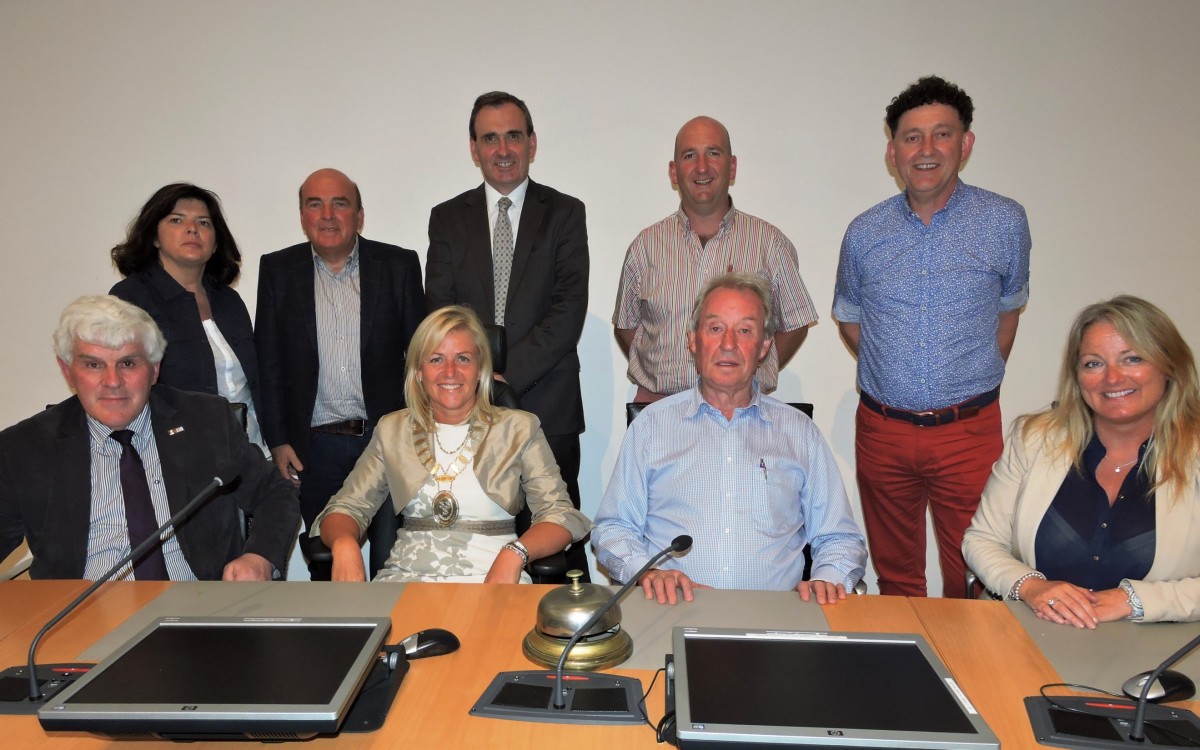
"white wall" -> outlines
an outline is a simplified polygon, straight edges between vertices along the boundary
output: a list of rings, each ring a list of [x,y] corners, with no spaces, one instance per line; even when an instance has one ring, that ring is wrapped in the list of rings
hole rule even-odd
[[[253,311],[259,255],[301,240],[295,195],[300,181],[316,167],[337,166],[359,182],[365,198],[367,235],[424,252],[429,207],[480,182],[467,151],[466,121],[475,95],[499,87],[523,97],[533,110],[540,146],[533,177],[586,201],[592,254],[591,303],[581,348],[587,419],[581,480],[586,512],[597,506],[623,433],[622,404],[632,392],[609,325],[623,252],[637,231],[677,208],[666,170],[675,131],[690,116],[709,113],[728,124],[738,159],[737,205],[780,226],[798,247],[802,271],[823,318],[781,379],[780,396],[817,403],[816,421],[830,440],[853,492],[854,365],[828,316],[840,238],[851,218],[899,189],[884,161],[883,111],[890,98],[922,74],[937,73],[961,84],[976,99],[976,147],[963,179],[1010,196],[1026,205],[1033,233],[1032,295],[1011,360],[1001,405],[1009,418],[1048,402],[1066,328],[1080,306],[1122,292],[1140,293],[1165,308],[1190,340],[1200,344],[1200,310],[1194,301],[1200,214],[1200,3],[1184,0],[1147,2],[1011,0],[1007,2],[615,2],[583,4],[544,1],[415,3],[365,2],[16,2],[0,3],[0,206],[5,214],[0,304],[9,366],[0,370],[0,425],[14,422],[67,395],[49,348],[49,335],[63,306],[80,294],[105,291],[117,278],[107,253],[149,193],[171,180],[189,180],[219,192],[245,257],[239,290]]]

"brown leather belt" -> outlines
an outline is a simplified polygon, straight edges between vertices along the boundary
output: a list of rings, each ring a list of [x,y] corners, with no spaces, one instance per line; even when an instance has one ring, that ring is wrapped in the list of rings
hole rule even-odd
[[[860,395],[860,402],[871,410],[888,418],[902,420],[921,427],[941,426],[977,416],[982,409],[997,400],[999,393],[999,387],[993,390],[952,406],[936,410],[916,412],[899,409],[881,404],[864,392]]]
[[[312,427],[311,431],[338,435],[362,437],[365,433],[366,425],[366,421],[361,419],[356,419],[335,423],[331,423]]]

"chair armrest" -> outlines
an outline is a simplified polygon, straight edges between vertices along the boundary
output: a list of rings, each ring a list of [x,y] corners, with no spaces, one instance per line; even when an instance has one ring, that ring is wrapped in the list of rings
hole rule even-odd
[[[331,562],[333,558],[331,550],[323,543],[320,537],[311,537],[306,533],[302,533],[298,540],[301,551],[305,559],[311,562]]]
[[[560,551],[545,557],[528,561],[526,569],[535,583],[548,579],[562,580],[567,570],[567,565],[564,552]]]

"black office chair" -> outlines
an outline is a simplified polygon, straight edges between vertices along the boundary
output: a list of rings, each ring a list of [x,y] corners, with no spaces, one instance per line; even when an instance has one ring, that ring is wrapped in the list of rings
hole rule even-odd
[[[626,402],[627,427],[641,412],[649,404],[645,402]],[[811,575],[812,564],[811,545],[806,545],[803,551],[805,562],[803,572],[803,579],[808,580]],[[812,403],[802,402],[788,402],[788,405],[803,412],[811,419],[814,412],[814,407]],[[866,594],[866,586],[864,581],[859,581],[855,588],[855,593]]]
[[[379,509],[368,528],[367,537],[371,544],[369,556],[370,578],[374,577],[385,565],[403,522],[403,515],[395,513],[390,498]],[[562,583],[566,581],[566,562],[564,553],[560,552],[542,558],[530,560],[525,567],[534,583]],[[503,326],[485,325],[495,373],[503,374],[506,364],[506,335]],[[493,404],[507,408],[520,409],[519,396],[509,383],[492,379],[490,396]],[[299,541],[306,560],[332,564],[332,553],[320,539],[302,534]],[[532,514],[522,497],[521,509],[514,519],[515,531],[518,537],[525,533],[532,524]]]

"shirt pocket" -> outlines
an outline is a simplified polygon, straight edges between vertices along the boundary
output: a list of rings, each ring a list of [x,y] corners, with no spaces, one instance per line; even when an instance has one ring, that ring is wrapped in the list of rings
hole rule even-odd
[[[775,470],[767,463],[766,471],[759,468],[746,491],[746,511],[750,528],[765,537],[782,538],[794,535],[801,522],[799,495],[801,478],[799,473],[780,469]]]

